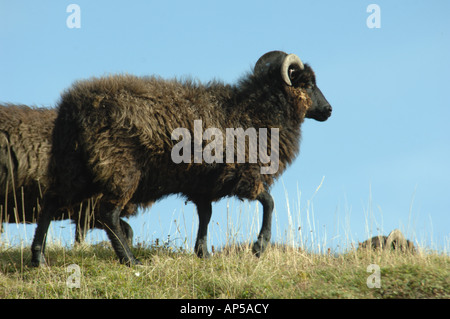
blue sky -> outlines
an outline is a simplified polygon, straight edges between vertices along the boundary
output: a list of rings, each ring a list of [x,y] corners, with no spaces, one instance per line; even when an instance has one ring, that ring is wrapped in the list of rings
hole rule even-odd
[[[351,241],[364,241],[369,234],[388,233],[395,228],[400,228],[417,241],[433,248],[448,247],[450,223],[450,127],[447,123],[450,113],[449,81],[450,67],[450,2],[446,1],[226,1],[10,1],[0,0],[0,101],[42,106],[54,106],[63,90],[76,80],[113,73],[156,74],[166,78],[190,76],[205,82],[215,78],[231,84],[248,72],[259,57],[267,51],[280,50],[297,54],[315,70],[319,86],[333,107],[333,116],[326,122],[304,121],[300,155],[272,189],[276,207],[273,236],[274,241],[286,240],[290,221],[297,239],[299,226],[304,242],[312,237],[324,247],[335,248]],[[158,203],[150,210],[130,219],[137,240],[147,240],[188,237],[190,242],[195,240],[197,218],[193,205],[173,196]],[[240,203],[236,200],[223,200],[215,205],[210,230],[210,244],[221,246],[228,230],[238,239],[256,238],[261,216],[256,215],[256,203]],[[72,3],[78,4],[81,10],[81,28],[68,28],[66,7]],[[381,9],[381,28],[368,28],[366,21],[370,14],[366,9],[373,2]],[[33,236],[33,227],[24,235],[22,229],[9,225],[8,237],[28,238]],[[74,240],[68,226],[54,226],[53,231]],[[91,233],[92,238],[104,238],[101,231]]]

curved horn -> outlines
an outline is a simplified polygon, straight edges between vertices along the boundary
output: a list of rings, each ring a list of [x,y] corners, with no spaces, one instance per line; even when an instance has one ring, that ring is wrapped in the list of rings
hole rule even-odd
[[[386,246],[389,250],[391,248],[393,243],[396,242],[396,246],[395,249],[397,249],[401,250],[406,249],[407,245],[407,241],[403,234],[402,234],[400,230],[396,229],[395,228],[388,236],[386,242]]]
[[[304,66],[301,60],[297,55],[293,54],[288,54],[284,59],[281,68],[281,75],[283,80],[287,85],[292,86],[292,84],[289,75],[289,67],[292,65],[297,65],[302,71],[304,68]]]
[[[254,68],[254,72],[255,74],[262,73],[266,73],[273,64],[276,63],[279,65],[287,55],[285,52],[281,51],[270,51],[261,56],[256,63]]]

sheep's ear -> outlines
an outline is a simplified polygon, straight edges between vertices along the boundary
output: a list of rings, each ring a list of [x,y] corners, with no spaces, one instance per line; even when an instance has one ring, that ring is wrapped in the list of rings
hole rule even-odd
[[[294,84],[299,78],[301,74],[301,70],[298,68],[294,67],[290,67],[288,71],[288,75],[291,83]]]

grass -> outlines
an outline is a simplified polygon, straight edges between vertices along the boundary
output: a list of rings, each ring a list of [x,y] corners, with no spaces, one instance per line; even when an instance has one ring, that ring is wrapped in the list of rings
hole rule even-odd
[[[233,246],[218,252],[206,260],[200,260],[192,253],[166,246],[146,245],[141,244],[133,249],[144,265],[130,268],[120,264],[109,245],[80,245],[69,249],[54,245],[49,246],[47,256],[52,267],[31,268],[29,247],[23,248],[15,247],[2,250],[0,257],[0,298],[148,298],[250,298],[450,298],[450,256],[432,253],[412,255],[392,252],[352,251],[336,256],[325,254],[313,254],[286,246],[270,246],[262,258],[255,258],[247,245]],[[368,277],[373,273],[366,271],[370,263],[380,266],[380,288],[369,288],[367,284]],[[68,271],[70,264],[79,265],[79,275]],[[80,288],[70,288],[74,285]]]
[[[450,259],[447,246],[442,254],[421,248],[417,254],[411,254],[355,249],[346,231],[346,241],[337,253],[326,249],[327,237],[316,229],[314,213],[311,200],[307,202],[306,211],[307,224],[301,221],[300,200],[292,206],[286,191],[286,210],[289,222],[285,244],[269,246],[261,258],[253,257],[249,244],[238,243],[256,237],[255,231],[259,230],[257,205],[255,215],[245,211],[250,229],[243,228],[241,212],[237,221],[231,220],[233,208],[227,207],[226,235],[219,226],[212,222],[210,236],[218,236],[227,244],[224,248],[216,250],[211,258],[204,260],[198,259],[192,252],[188,238],[183,241],[183,247],[174,247],[176,240],[140,242],[133,249],[136,256],[143,262],[143,266],[128,267],[120,264],[108,243],[65,246],[58,243],[57,239],[49,242],[46,254],[50,267],[30,268],[31,254],[29,244],[10,245],[8,239],[0,243],[0,299],[62,299],[83,298],[98,299],[121,298],[171,298],[210,299],[221,298],[238,299],[357,298],[450,298]],[[370,264],[379,268],[379,287],[369,288],[376,273],[368,272]],[[182,228],[184,223],[184,233],[189,234],[186,222],[177,221],[175,237],[183,238]],[[372,233],[369,221],[373,216],[370,203],[366,216],[366,226],[368,235]],[[275,213],[274,220],[277,227],[277,238],[281,238]],[[240,239],[239,233],[247,233],[249,237]]]

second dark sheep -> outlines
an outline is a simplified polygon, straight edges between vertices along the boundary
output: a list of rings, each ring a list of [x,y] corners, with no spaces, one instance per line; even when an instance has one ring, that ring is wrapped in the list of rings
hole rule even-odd
[[[29,107],[24,105],[8,105],[0,105],[0,230],[2,230],[2,223],[36,223],[40,210],[42,197],[48,187],[48,179],[47,168],[49,163],[51,146],[51,138],[57,113],[55,109]],[[76,206],[60,210],[52,217],[56,219],[72,219],[76,226],[75,241],[82,242],[88,230],[94,228],[104,228],[97,217],[101,208],[101,201],[91,198]],[[124,221],[120,220],[121,226],[129,242],[132,241],[133,232],[130,226]],[[133,215],[136,210],[136,206],[130,203],[122,213],[123,217]]]
[[[107,207],[101,217],[114,249],[121,262],[128,264],[140,263],[133,255],[126,242],[119,223],[120,213],[127,203],[138,204],[161,199],[171,194],[179,194],[196,204],[199,218],[199,226],[195,248],[197,255],[203,257],[208,255],[206,241],[208,224],[212,215],[211,203],[227,196],[235,196],[241,199],[257,200],[263,205],[263,220],[261,230],[252,250],[258,257],[270,241],[272,216],[274,203],[268,189],[298,154],[301,134],[300,126],[306,116],[324,122],[331,114],[331,107],[317,87],[313,70],[295,55],[274,50],[262,56],[256,64],[253,72],[244,77],[235,85],[212,82],[205,85],[191,81],[164,80],[156,77],[138,77],[127,75],[117,75],[78,82],[63,94],[59,104],[53,139],[53,149],[49,168],[52,178],[32,245],[32,264],[36,266],[44,263],[45,236],[52,217],[61,207],[77,203],[93,196],[102,196],[103,204]],[[262,169],[269,164],[260,158],[255,162],[247,160],[252,156],[250,143],[245,143],[245,162],[236,159],[237,147],[233,142],[234,161],[197,162],[196,157],[196,140],[195,123],[201,119],[201,130],[213,128],[225,137],[228,129],[254,130],[260,142],[262,130],[270,131],[266,146],[271,145],[269,155],[277,160],[277,170],[271,174],[262,174]],[[188,162],[175,163],[172,152],[178,141],[172,137],[176,128],[184,128],[194,140],[183,139],[191,155]],[[200,141],[202,150],[213,142],[212,135]],[[216,133],[214,142],[230,151]],[[278,138],[272,134],[272,129],[279,134]]]

